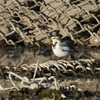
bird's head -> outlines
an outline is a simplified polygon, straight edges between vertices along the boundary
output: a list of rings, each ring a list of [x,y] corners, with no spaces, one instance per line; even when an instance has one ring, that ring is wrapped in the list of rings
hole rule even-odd
[[[52,43],[53,44],[55,44],[60,42],[61,41],[61,37],[59,36],[53,36],[51,37]]]

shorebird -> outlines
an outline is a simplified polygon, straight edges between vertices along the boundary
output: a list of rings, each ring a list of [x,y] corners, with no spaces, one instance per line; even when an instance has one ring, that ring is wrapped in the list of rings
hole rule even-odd
[[[53,36],[51,37],[52,43],[52,49],[54,54],[58,57],[66,57],[70,55],[71,53],[75,51],[74,47],[74,43],[73,42],[69,37],[61,38],[61,36]]]

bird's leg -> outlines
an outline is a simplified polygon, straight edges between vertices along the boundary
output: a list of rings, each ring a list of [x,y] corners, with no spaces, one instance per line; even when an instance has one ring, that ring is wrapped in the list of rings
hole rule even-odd
[[[71,58],[71,60],[77,60],[77,57],[76,59],[74,55],[69,55]]]
[[[51,60],[59,60],[61,59],[53,54],[51,57]]]
[[[72,58],[70,54],[67,58],[69,62],[71,59],[72,61]]]
[[[75,60],[77,59],[72,55],[67,56],[69,57],[64,57],[63,59],[68,61]]]
[[[72,60],[70,55],[67,57],[63,57],[59,59],[61,59],[69,61]]]

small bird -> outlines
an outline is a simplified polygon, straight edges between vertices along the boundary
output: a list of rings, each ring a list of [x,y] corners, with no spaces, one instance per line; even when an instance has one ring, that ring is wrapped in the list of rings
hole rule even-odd
[[[54,53],[57,57],[66,57],[70,55],[71,53],[75,51],[74,47],[74,43],[73,42],[68,36],[64,38],[61,38],[61,36],[53,36],[51,37],[52,45],[52,49]]]

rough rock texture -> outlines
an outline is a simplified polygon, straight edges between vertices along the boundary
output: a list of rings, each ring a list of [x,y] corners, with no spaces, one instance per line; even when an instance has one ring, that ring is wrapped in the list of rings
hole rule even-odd
[[[100,23],[100,0],[0,0],[0,47],[7,47],[0,49],[0,99],[5,100],[5,99],[12,100],[43,100],[64,100],[68,99],[75,100],[99,100],[100,98],[100,58],[100,52],[98,48],[95,50],[89,50],[87,56],[87,51],[84,51],[85,47],[93,48],[90,46],[98,47],[100,44],[100,27],[99,29]],[[51,48],[50,46],[51,42],[50,38],[54,35],[59,35],[60,33],[63,37],[68,36],[73,40],[77,47],[83,46],[81,53],[75,54],[76,60],[71,59],[71,61],[63,60],[58,60],[53,58]],[[31,49],[27,48],[28,52],[25,47],[22,50],[22,46],[27,47],[32,47]],[[39,65],[38,63],[37,59],[39,61]],[[84,53],[85,52],[85,56]]]

